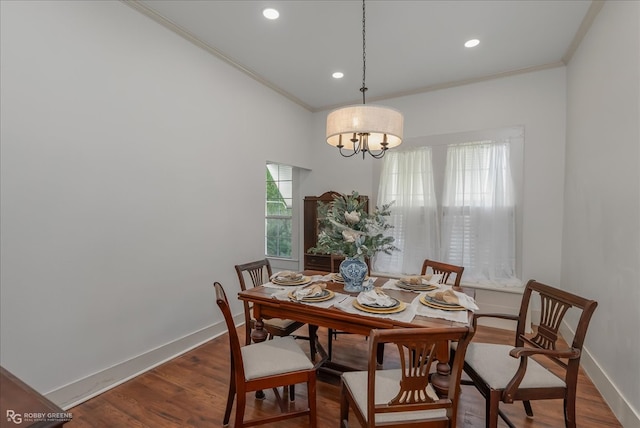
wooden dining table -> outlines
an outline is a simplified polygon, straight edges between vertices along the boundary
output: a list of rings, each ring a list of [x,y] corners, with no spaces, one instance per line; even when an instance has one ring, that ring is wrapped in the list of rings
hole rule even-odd
[[[369,316],[364,312],[357,314],[346,312],[335,307],[321,307],[288,300],[274,299],[273,294],[279,290],[269,287],[259,286],[244,291],[240,291],[238,295],[239,299],[251,303],[253,307],[253,315],[255,319],[255,326],[251,333],[252,340],[257,343],[266,340],[268,335],[264,327],[264,319],[277,318],[288,319],[309,324],[312,356],[315,360],[316,351],[324,361],[322,366],[330,371],[338,372],[350,370],[349,368],[335,363],[329,360],[323,347],[318,340],[316,332],[318,326],[360,335],[368,336],[373,329],[413,328],[420,327],[450,327],[470,326],[472,314],[469,310],[467,323],[452,322],[448,320],[417,315],[409,323],[388,318]],[[432,382],[440,394],[446,394],[448,387],[448,377],[450,372],[448,347],[444,346],[436,351],[436,357],[438,361],[437,370],[433,375]],[[408,304],[416,297],[416,292],[390,289],[384,289],[386,294]],[[356,297],[358,293],[349,293],[344,290],[344,284],[338,282],[324,281],[327,289]],[[322,275],[327,276],[328,272],[307,270],[302,272],[306,276]],[[375,279],[374,286],[381,287],[390,279],[379,277]],[[470,293],[467,289],[463,291]],[[290,287],[281,287],[285,289]]]

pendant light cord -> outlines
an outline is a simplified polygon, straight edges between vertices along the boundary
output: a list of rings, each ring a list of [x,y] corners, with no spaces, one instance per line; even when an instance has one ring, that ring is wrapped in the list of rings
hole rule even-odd
[[[362,99],[364,105],[365,103],[365,94],[368,88],[366,86],[366,26],[365,0],[363,0],[362,5],[362,37],[363,59],[362,86],[360,90],[362,93]]]
[[[366,58],[366,13],[365,0],[362,0],[362,85],[359,89],[362,93],[362,106],[349,106],[330,112],[327,118],[327,125],[326,129],[327,143],[337,148],[341,156],[348,158],[362,152],[363,160],[368,152],[371,157],[378,159],[382,158],[387,150],[401,144],[403,133],[403,117],[401,113],[393,109],[377,106],[366,106]]]

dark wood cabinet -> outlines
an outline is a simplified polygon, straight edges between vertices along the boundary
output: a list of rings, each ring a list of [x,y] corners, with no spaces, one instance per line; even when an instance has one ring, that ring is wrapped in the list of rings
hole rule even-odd
[[[308,249],[316,245],[319,232],[319,224],[321,219],[318,218],[318,202],[330,203],[334,200],[334,196],[339,196],[340,192],[328,191],[319,196],[306,196],[304,199],[304,270],[319,270],[328,272],[331,271],[331,260],[329,254],[314,254],[308,253]],[[367,196],[360,195],[358,198],[366,200],[365,211],[369,209]]]

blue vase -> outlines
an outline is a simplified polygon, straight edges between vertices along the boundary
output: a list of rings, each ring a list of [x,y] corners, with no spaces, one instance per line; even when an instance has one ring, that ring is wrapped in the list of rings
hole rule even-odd
[[[340,265],[339,270],[344,282],[344,291],[349,292],[359,292],[363,291],[363,283],[368,271],[367,264],[359,258],[354,257],[352,258],[346,258]]]

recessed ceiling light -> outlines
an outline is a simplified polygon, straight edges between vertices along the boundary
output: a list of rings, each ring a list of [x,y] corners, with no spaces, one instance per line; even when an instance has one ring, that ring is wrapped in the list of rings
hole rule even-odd
[[[263,10],[263,16],[268,19],[273,20],[277,19],[279,16],[279,12],[276,10],[272,8],[268,8]]]
[[[478,39],[472,39],[465,42],[464,46],[468,48],[470,48],[478,46],[480,42]]]
[[[332,75],[333,78],[338,79],[345,77],[343,76],[345,75],[341,72],[334,72]]]

